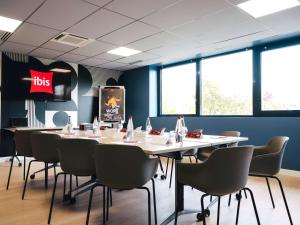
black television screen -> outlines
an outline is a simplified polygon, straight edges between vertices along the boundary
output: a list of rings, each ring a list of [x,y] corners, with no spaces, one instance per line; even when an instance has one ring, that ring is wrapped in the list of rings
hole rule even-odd
[[[37,66],[33,63],[23,62],[14,61],[7,57],[2,57],[2,74],[4,75],[2,81],[2,88],[6,99],[13,99],[17,100],[24,99],[32,99],[40,101],[48,100],[51,101],[66,101],[71,100],[71,71],[66,73],[56,72],[51,71],[52,68],[45,66]]]

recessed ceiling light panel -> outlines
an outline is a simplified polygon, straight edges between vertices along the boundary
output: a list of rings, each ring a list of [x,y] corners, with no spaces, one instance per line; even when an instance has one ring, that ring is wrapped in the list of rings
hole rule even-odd
[[[17,20],[1,16],[0,17],[0,30],[8,32],[14,32],[18,26],[23,22],[18,20]]]
[[[107,53],[112,54],[113,54],[126,57],[129,56],[134,55],[140,53],[141,53],[141,51],[128,48],[124,47],[121,47],[114,49],[107,52]]]
[[[247,1],[242,3],[237,5],[237,6],[251,15],[256,18],[268,15],[274,13],[284,10],[294,7],[299,6],[300,2],[297,0],[249,0]]]

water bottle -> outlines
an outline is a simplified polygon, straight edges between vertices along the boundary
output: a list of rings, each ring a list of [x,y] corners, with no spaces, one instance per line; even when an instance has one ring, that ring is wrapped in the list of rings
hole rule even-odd
[[[146,134],[149,134],[152,129],[151,122],[150,123],[150,118],[148,117],[146,121],[146,127],[145,125],[146,130]]]
[[[68,116],[67,129],[67,133],[72,133],[73,129],[73,126],[71,120],[71,116]]]
[[[93,135],[98,135],[99,129],[99,124],[97,118],[98,117],[95,117],[93,123]]]
[[[127,140],[132,140],[134,135],[133,134],[134,128],[132,118],[131,116],[128,121],[127,128],[127,132],[126,134]]]
[[[177,144],[178,142],[182,143],[183,141],[182,133],[183,131],[183,122],[181,117],[179,116],[178,115],[177,120],[175,131],[175,137]]]

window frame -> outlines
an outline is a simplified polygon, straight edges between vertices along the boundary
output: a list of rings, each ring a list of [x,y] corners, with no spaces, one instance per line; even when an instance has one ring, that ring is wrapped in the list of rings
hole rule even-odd
[[[261,117],[299,117],[300,115],[300,110],[262,110],[261,105],[262,101],[261,96],[261,79],[262,75],[261,71],[262,65],[261,57],[262,53],[267,51],[279,49],[300,45],[300,41],[299,38],[293,38],[293,39],[281,41],[279,42],[270,43],[256,47],[256,51],[257,51],[256,55],[254,59],[255,60],[253,64],[256,66],[256,75],[257,83],[260,85],[257,85],[256,102],[256,115],[254,116]]]
[[[199,109],[198,105],[199,103],[198,96],[199,84],[197,84],[198,76],[199,72],[198,71],[198,59],[191,59],[193,60],[188,60],[180,62],[170,64],[162,66],[158,68],[158,111],[157,115],[160,117],[173,117],[179,115],[181,115],[189,117],[198,117],[199,115]],[[196,79],[196,83],[195,87],[196,97],[195,104],[196,110],[194,114],[163,114],[162,111],[162,70],[167,68],[185,65],[191,63],[195,63],[196,67],[196,75],[195,73]]]
[[[222,53],[217,54],[205,57],[203,57],[199,60],[199,64],[200,69],[202,65],[201,62],[202,60],[219,57],[243,52],[248,51],[252,51],[252,66],[253,68],[253,57],[254,53],[253,48],[242,48],[244,49],[240,49]],[[201,98],[199,98],[199,109],[200,111],[198,115],[200,117],[253,117],[254,115],[254,102],[252,97],[252,115],[240,115],[236,114],[228,115],[202,115],[201,112],[200,108],[201,106]],[[252,68],[252,94],[254,93],[254,73]],[[202,72],[201,70],[199,71],[200,77],[200,82],[202,82]],[[200,96],[201,94],[201,89],[200,91],[201,85],[199,88]]]
[[[265,51],[277,49],[294,46],[300,44],[300,35],[296,36],[289,37],[282,39],[274,40],[270,42],[261,42],[258,44],[248,48],[244,48],[216,54],[183,61],[165,65],[157,67],[157,71],[158,77],[157,81],[158,83],[157,87],[158,97],[158,108],[157,106],[158,112],[157,113],[158,117],[173,117],[180,114],[162,114],[161,111],[162,96],[161,95],[162,86],[161,77],[161,73],[162,69],[194,62],[196,63],[196,114],[184,114],[184,116],[191,117],[239,117],[243,118],[260,117],[300,117],[300,110],[269,110],[265,111],[261,109],[261,53]],[[201,83],[201,61],[205,59],[237,53],[245,51],[246,50],[252,50],[252,67],[253,65],[252,74],[252,78],[253,82],[252,87],[252,106],[253,110],[252,115],[202,115],[201,112]]]

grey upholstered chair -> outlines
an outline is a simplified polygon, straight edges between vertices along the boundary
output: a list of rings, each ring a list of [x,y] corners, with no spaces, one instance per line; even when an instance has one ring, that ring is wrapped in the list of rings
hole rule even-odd
[[[55,176],[55,179],[52,196],[49,213],[48,220],[49,225],[51,221],[52,212],[56,190],[57,180],[60,175],[65,175],[70,174],[70,190],[68,196],[69,199],[74,201],[75,196],[89,190],[88,186],[94,182],[93,178],[87,182],[81,185],[75,189],[72,189],[72,175],[79,176],[87,176],[94,177],[96,173],[93,155],[94,149],[98,142],[95,140],[85,139],[68,138],[64,139],[61,139],[58,151],[59,153],[59,159],[62,171]],[[81,191],[72,197],[72,192],[79,189],[80,188],[87,187],[87,189]],[[65,193],[65,177],[64,182],[64,195]]]
[[[238,146],[238,143],[233,143],[225,146],[224,145],[220,146],[210,147],[198,149],[198,153],[197,156],[199,160],[204,161],[208,158],[215,149],[221,147],[233,147]],[[222,132],[221,136],[225,136],[240,137],[240,132],[238,131],[225,131],[223,132]]]
[[[14,158],[18,156],[22,156],[24,157],[23,170],[23,178],[25,181],[26,167],[26,157],[33,157],[31,146],[31,137],[30,139],[31,134],[36,133],[37,133],[37,131],[17,130],[14,133],[14,139],[15,155],[12,156],[11,162],[8,179],[6,189],[8,190],[10,182],[10,178],[11,176],[14,159]]]
[[[202,161],[205,161],[212,153],[215,149],[222,147],[231,147],[238,146],[238,143],[233,143],[231,144],[227,144],[225,145],[208,147],[197,149],[191,149],[185,152],[184,155],[189,157],[191,164],[192,162],[191,158],[192,156],[196,157],[196,163],[198,163],[198,159]],[[240,136],[240,132],[238,131],[225,131],[220,135],[225,136],[239,137]],[[176,160],[172,159],[171,170],[169,185],[169,188],[171,188],[173,172],[174,161]],[[167,161],[166,174],[167,174],[168,169],[169,157]]]
[[[218,196],[218,207],[217,224],[219,224],[220,206],[221,196],[227,195],[238,191],[245,190],[249,191],[252,201],[258,225],[260,223],[253,194],[251,190],[245,186],[247,182],[250,164],[253,152],[253,146],[243,146],[241,147],[234,147],[222,148],[215,150],[205,162],[196,164],[184,163],[178,164],[178,176],[177,183],[191,186],[204,193],[201,198],[202,218],[200,218],[203,222],[204,225],[206,224],[205,217],[204,198],[209,195]],[[236,225],[238,221],[240,203],[239,199],[236,220]],[[177,224],[178,211],[176,210],[175,224]]]
[[[106,213],[105,200],[105,188],[120,189],[143,189],[147,191],[148,199],[148,224],[151,225],[151,200],[149,188],[143,186],[150,180],[152,181],[153,196],[154,208],[155,224],[157,224],[156,202],[155,197],[155,185],[153,177],[156,172],[158,165],[158,159],[151,159],[146,155],[142,149],[136,146],[116,145],[97,145],[94,152],[97,180],[99,181],[98,186],[103,186],[103,225],[108,218],[108,207]],[[89,217],[93,195],[93,189],[98,185],[96,185],[91,189],[86,224],[89,222]],[[117,158],[123,159],[118,161],[114,160]]]
[[[55,134],[38,133],[34,133],[32,134],[31,135],[31,141],[32,153],[34,158],[35,159],[29,162],[29,163],[25,181],[23,190],[22,199],[23,201],[25,194],[26,188],[29,174],[31,165],[34,162],[44,162],[45,166],[45,187],[47,190],[48,184],[48,169],[50,168],[54,168],[54,174],[56,175],[55,167],[56,165],[59,161],[58,150],[61,138],[59,135]],[[53,164],[52,167],[49,167],[49,164]]]
[[[271,139],[265,146],[261,146],[255,147],[249,173],[250,176],[263,177],[265,178],[267,183],[270,196],[272,203],[273,209],[275,206],[271,190],[269,183],[269,178],[274,179],[278,181],[287,212],[289,218],[290,224],[293,224],[291,216],[285,195],[280,179],[275,175],[279,173],[281,166],[285,148],[289,139],[289,138],[284,136],[276,136],[271,138]]]

